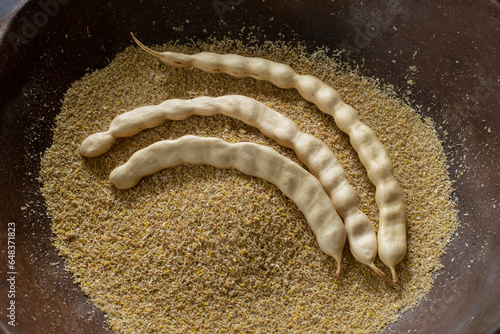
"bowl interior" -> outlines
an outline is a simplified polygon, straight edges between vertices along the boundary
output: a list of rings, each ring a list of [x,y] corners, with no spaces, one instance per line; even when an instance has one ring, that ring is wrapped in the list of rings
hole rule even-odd
[[[461,226],[442,261],[445,267],[436,279],[435,286],[418,308],[403,314],[400,320],[386,328],[383,332],[464,333],[491,333],[500,329],[500,247],[498,227],[500,189],[498,136],[500,121],[500,2],[486,1],[471,6],[446,0],[429,2],[407,1],[293,1],[268,0],[257,4],[244,0],[152,2],[86,1],[53,0],[49,1],[21,1],[0,25],[0,128],[1,157],[0,204],[2,226],[15,223],[17,304],[16,328],[5,324],[7,301],[1,298],[2,328],[7,333],[35,332],[43,328],[45,332],[106,333],[105,315],[92,306],[71,279],[51,242],[50,218],[46,216],[38,178],[41,154],[51,145],[52,128],[64,94],[71,83],[90,71],[104,67],[116,54],[132,44],[129,32],[135,32],[146,45],[161,44],[170,40],[187,41],[192,38],[240,36],[243,28],[255,27],[252,32],[261,40],[293,39],[302,41],[312,50],[318,46],[346,50],[343,56],[351,64],[361,64],[361,73],[379,78],[404,94],[408,86],[407,79],[410,73],[415,84],[409,97],[415,105],[421,106],[422,113],[435,121],[450,160],[450,173],[455,180],[456,195],[459,200]],[[7,241],[7,229],[1,228],[2,239]],[[2,293],[7,294],[8,286],[2,283]],[[1,251],[7,259],[6,246]]]

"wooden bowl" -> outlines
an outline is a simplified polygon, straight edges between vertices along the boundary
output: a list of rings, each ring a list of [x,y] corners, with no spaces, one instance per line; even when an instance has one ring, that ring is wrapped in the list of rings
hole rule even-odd
[[[54,119],[60,108],[63,95],[71,83],[90,71],[104,67],[115,54],[132,44],[129,32],[135,32],[148,46],[169,41],[239,34],[243,27],[259,27],[256,33],[260,39],[294,38],[305,41],[308,47],[327,45],[330,49],[348,49],[347,61],[363,64],[362,73],[377,77],[404,92],[410,65],[418,68],[412,98],[435,121],[447,152],[459,162],[450,162],[451,176],[461,169],[466,171],[454,184],[459,203],[461,225],[442,260],[445,267],[437,278],[433,289],[417,308],[402,315],[400,319],[386,328],[384,333],[497,333],[500,328],[500,178],[499,174],[500,80],[500,2],[495,0],[478,2],[473,5],[449,0],[425,1],[408,0],[374,1],[288,1],[270,0],[256,3],[248,0],[178,1],[118,1],[22,0],[0,25],[0,167],[1,273],[0,323],[2,331],[8,333],[106,333],[105,315],[93,307],[71,279],[51,242],[50,220],[45,214],[45,205],[39,191],[38,173],[41,153],[50,146]],[[15,286],[16,328],[9,325],[10,290],[8,260],[8,226],[15,226]]]

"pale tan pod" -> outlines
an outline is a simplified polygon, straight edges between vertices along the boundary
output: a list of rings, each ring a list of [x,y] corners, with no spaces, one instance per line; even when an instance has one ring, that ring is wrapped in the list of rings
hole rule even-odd
[[[224,73],[237,77],[250,77],[260,80],[266,80],[282,88],[295,88],[307,100],[313,103],[322,111],[333,116],[338,127],[343,131],[348,134],[352,145],[366,169],[369,177],[379,193],[384,182],[394,179],[392,175],[393,171],[392,163],[386,150],[371,129],[360,121],[357,112],[350,106],[343,102],[338,92],[315,77],[297,74],[291,67],[260,58],[246,57],[230,54],[219,54],[204,52],[192,55],[188,55],[171,52],[157,52],[148,48],[138,41],[132,33],[135,41],[142,49],[168,64],[175,67],[193,66],[209,73]],[[384,187],[392,194],[388,196],[376,196],[379,213],[378,251],[381,259],[391,270],[394,284],[398,284],[398,279],[395,268],[398,263],[402,261],[406,253],[406,209],[401,189],[397,183],[392,183],[391,187]],[[384,207],[396,206],[401,210],[399,215],[387,215]]]
[[[322,251],[331,256],[337,261],[337,268],[336,275],[340,277],[341,269],[342,252],[346,239],[346,234],[344,226],[333,205],[317,179],[297,164],[270,148],[265,146],[246,142],[232,144],[216,138],[204,138],[188,135],[175,140],[160,141],[134,153],[126,163],[114,169],[109,176],[110,183],[121,189],[127,189],[133,187],[144,177],[158,172],[164,169],[184,164],[207,164],[219,168],[231,168],[239,170],[245,174],[258,177],[274,184],[288,197],[295,203],[302,212],[315,235]]]
[[[358,207],[357,195],[348,182],[345,172],[333,153],[323,142],[311,135],[301,132],[297,125],[287,117],[259,102],[251,98],[239,95],[230,95],[215,98],[209,97],[200,97],[188,100],[172,99],[157,105],[141,107],[119,115],[112,121],[107,131],[93,134],[86,138],[80,147],[81,154],[88,157],[100,155],[110,148],[110,138],[126,137],[137,133],[143,129],[157,126],[166,120],[180,120],[196,114],[200,115],[209,116],[220,113],[237,119],[257,128],[265,135],[275,140],[280,144],[295,151],[300,159],[319,180],[327,194],[331,199],[338,213],[344,221],[351,251],[354,257],[360,262],[370,267],[380,276],[384,276],[383,272],[374,265],[374,261],[377,254],[377,240],[375,230],[367,216],[360,211]],[[101,139],[102,145],[98,144]]]

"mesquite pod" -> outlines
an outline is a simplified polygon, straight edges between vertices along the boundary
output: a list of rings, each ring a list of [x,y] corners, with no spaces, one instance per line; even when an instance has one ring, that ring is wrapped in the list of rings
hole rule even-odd
[[[375,230],[367,216],[359,210],[356,192],[347,181],[347,177],[342,167],[331,150],[320,140],[311,135],[302,132],[294,122],[282,114],[251,98],[239,95],[229,95],[214,98],[210,97],[198,97],[190,100],[174,99],[165,101],[161,104],[141,107],[119,115],[111,123],[107,131],[92,134],[84,140],[80,147],[80,153],[85,156],[92,157],[102,154],[110,148],[116,138],[130,136],[148,128],[156,127],[166,120],[181,120],[194,115],[210,116],[220,113],[234,118],[259,129],[263,134],[273,139],[281,145],[294,150],[299,158],[319,180],[327,194],[331,199],[339,215],[344,221],[351,252],[358,261],[370,267],[380,276],[384,276],[383,272],[374,265],[374,260],[377,254],[377,242]]]
[[[394,284],[399,284],[395,266],[402,261],[406,253],[407,246],[406,239],[406,208],[401,188],[394,178],[392,162],[386,150],[373,131],[367,126],[361,122],[355,109],[343,102],[337,91],[313,76],[297,74],[290,66],[270,61],[262,58],[248,57],[230,54],[218,54],[206,52],[190,55],[172,52],[157,52],[143,45],[132,35],[133,39],[142,49],[166,63],[174,67],[181,67],[192,66],[209,73],[224,73],[237,77],[250,77],[260,80],[268,81],[281,88],[294,88],[307,100],[313,103],[322,111],[333,116],[337,125],[341,130],[349,135],[351,144],[357,153],[361,162],[365,166],[369,178],[377,188],[375,197],[379,210],[378,252],[381,259],[391,270]]]
[[[207,164],[219,168],[231,168],[239,170],[245,174],[258,177],[274,184],[288,197],[295,203],[302,212],[315,235],[322,251],[331,256],[337,261],[337,268],[336,275],[340,277],[341,269],[342,252],[346,239],[346,234],[344,226],[333,205],[317,179],[297,164],[270,148],[265,146],[246,142],[238,143],[229,143],[217,138],[204,138],[188,135],[175,140],[166,140],[155,143],[134,153],[126,163],[114,169],[110,174],[110,183],[121,189],[127,189],[133,187],[144,177],[158,172],[164,169],[185,164]]]

